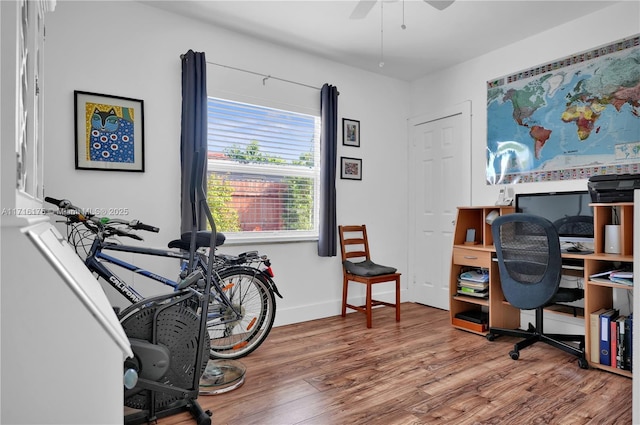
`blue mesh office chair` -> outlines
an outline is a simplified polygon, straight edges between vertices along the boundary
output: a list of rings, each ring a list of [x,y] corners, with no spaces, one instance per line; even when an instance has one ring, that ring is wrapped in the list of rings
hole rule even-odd
[[[515,213],[502,216],[495,219],[492,225],[492,233],[498,261],[501,285],[505,299],[514,307],[526,310],[535,309],[535,326],[530,324],[528,330],[494,328],[490,328],[487,338],[492,341],[497,335],[506,335],[526,338],[514,345],[514,349],[509,354],[513,360],[519,359],[519,351],[539,341],[544,342],[578,357],[578,363],[581,368],[588,368],[584,347],[584,335],[545,334],[543,330],[543,310],[545,306],[558,302],[572,302],[584,297],[583,289],[560,287],[562,259],[558,234],[553,224],[545,218],[529,214]],[[578,344],[577,348],[567,342],[573,342]]]

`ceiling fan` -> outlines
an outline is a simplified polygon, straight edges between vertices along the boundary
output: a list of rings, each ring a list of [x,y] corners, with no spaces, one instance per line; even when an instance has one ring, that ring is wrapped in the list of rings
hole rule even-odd
[[[350,16],[350,19],[361,19],[365,18],[377,2],[377,0],[360,0]],[[456,0],[423,0],[427,3],[439,10],[443,10],[452,4]]]

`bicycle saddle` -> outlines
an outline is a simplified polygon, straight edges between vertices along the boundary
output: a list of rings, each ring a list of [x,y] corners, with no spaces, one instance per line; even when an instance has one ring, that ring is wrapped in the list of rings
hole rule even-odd
[[[173,240],[169,242],[168,247],[171,248],[178,248],[184,250],[189,250],[191,241],[192,232],[186,232],[182,234],[180,239]],[[209,247],[211,238],[211,231],[198,231],[196,235],[196,248],[205,247]],[[219,246],[223,245],[226,238],[223,233],[217,232],[216,237],[215,246]]]

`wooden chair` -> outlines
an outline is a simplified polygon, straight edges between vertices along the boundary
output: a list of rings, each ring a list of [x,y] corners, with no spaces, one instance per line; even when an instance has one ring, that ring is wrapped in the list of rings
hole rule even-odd
[[[396,272],[396,268],[379,265],[371,261],[366,228],[366,225],[350,225],[346,226],[339,226],[339,231],[343,269],[342,317],[345,317],[347,308],[366,313],[367,328],[372,328],[372,307],[380,305],[396,308],[396,321],[400,321],[400,278],[401,274]],[[395,304],[372,299],[372,285],[379,283],[385,283],[395,281]],[[358,306],[347,303],[348,285],[350,281],[366,284],[366,305]],[[355,258],[362,260],[354,263]]]

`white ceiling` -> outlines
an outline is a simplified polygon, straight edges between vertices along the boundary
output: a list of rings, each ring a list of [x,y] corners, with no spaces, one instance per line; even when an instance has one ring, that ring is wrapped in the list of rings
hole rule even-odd
[[[170,1],[142,1],[165,10],[200,20],[225,28],[365,70],[408,81],[412,81],[433,72],[447,68],[614,4],[618,1],[560,0],[535,1],[515,0],[490,1],[478,0],[457,0],[442,12],[421,0],[387,0],[376,2],[364,19],[352,19],[351,15],[358,4],[358,0],[295,0],[283,1],[257,0],[217,0],[195,1],[190,0]],[[402,29],[403,10],[406,29]]]

